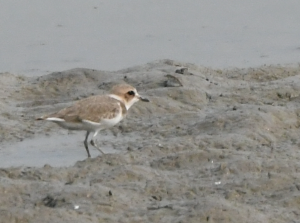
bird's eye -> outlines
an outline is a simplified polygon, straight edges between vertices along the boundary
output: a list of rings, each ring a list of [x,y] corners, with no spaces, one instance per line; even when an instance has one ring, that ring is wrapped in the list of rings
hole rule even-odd
[[[128,94],[131,95],[135,95],[135,92],[133,91],[129,91]]]

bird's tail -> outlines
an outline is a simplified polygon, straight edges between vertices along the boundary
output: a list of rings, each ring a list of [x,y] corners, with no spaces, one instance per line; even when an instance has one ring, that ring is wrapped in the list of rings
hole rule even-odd
[[[38,121],[41,120],[45,120],[44,116],[34,119]]]

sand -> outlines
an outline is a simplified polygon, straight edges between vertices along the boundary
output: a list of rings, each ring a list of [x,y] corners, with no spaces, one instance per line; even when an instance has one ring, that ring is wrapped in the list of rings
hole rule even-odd
[[[28,77],[2,72],[0,78],[1,103],[0,110],[0,195],[1,199],[0,222],[264,222],[299,222],[300,186],[299,115],[300,65],[270,65],[258,67],[223,69],[213,69],[170,60],[158,60],[150,63],[113,72],[85,69],[75,69],[53,73],[39,77]],[[134,85],[140,93],[150,99],[151,103],[137,103],[131,109],[126,119],[112,129],[101,132],[98,138],[100,145],[107,154],[103,156],[91,147],[92,158],[88,159],[83,144],[85,132],[68,132],[52,123],[35,121],[40,115],[58,110],[81,98],[107,92],[111,86],[122,81]]]

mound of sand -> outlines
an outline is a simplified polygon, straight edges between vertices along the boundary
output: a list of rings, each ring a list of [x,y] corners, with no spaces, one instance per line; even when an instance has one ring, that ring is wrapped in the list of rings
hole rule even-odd
[[[86,69],[76,69],[54,73],[37,78],[27,78],[7,73],[0,74],[0,88],[1,96],[0,117],[1,161],[9,159],[13,167],[2,167],[0,171],[1,222],[264,222],[291,222],[299,220],[300,186],[299,114],[300,66],[265,66],[257,68],[218,70],[168,60],[164,60],[115,72],[108,72]],[[136,87],[140,93],[151,99],[151,103],[138,103],[130,110],[127,119],[112,129],[102,132],[103,141],[99,138],[99,145],[111,147],[117,152],[101,156],[96,151],[91,159],[86,159],[86,153],[82,143],[84,132],[81,138],[69,136],[65,141],[59,141],[53,149],[57,156],[48,160],[40,167],[35,164],[43,153],[43,146],[36,151],[35,157],[30,160],[33,165],[22,165],[22,159],[15,160],[7,154],[9,149],[31,140],[45,139],[55,141],[58,134],[65,137],[68,132],[51,123],[35,122],[34,119],[42,114],[58,110],[75,100],[95,94],[103,94],[113,85],[124,81]],[[67,166],[61,165],[53,165],[52,161],[59,158],[59,153],[69,140],[79,142],[74,146],[67,146],[69,156],[63,157],[76,164]],[[77,150],[81,152],[81,159],[76,160],[71,154]]]

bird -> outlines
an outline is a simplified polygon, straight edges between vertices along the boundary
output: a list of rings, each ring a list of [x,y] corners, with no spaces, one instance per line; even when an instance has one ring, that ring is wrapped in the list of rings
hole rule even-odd
[[[72,105],[57,112],[39,117],[35,120],[44,120],[53,122],[57,124],[61,127],[70,130],[81,130],[86,132],[84,144],[88,157],[91,157],[88,146],[88,138],[90,133],[94,133],[90,142],[92,146],[93,146],[103,154],[104,153],[97,144],[96,137],[100,131],[114,126],[126,117],[128,111],[134,103],[139,101],[148,102],[150,101],[146,98],[140,96],[135,88],[128,84],[122,83],[123,84],[118,84],[112,87],[109,94],[105,95],[95,95],[77,101]]]

